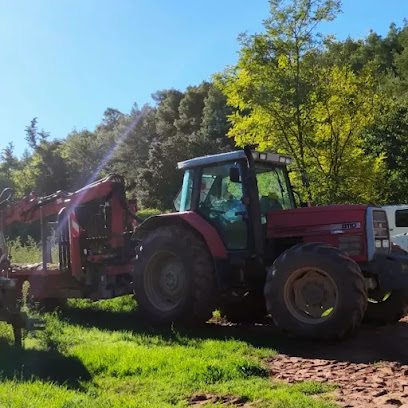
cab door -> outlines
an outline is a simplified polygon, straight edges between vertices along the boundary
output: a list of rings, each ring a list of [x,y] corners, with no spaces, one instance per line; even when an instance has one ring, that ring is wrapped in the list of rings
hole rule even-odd
[[[200,182],[200,192],[197,212],[216,228],[228,250],[244,250],[248,248],[248,222],[247,207],[241,202],[244,195],[242,181],[233,181],[231,175],[234,171],[230,170],[235,168],[235,174],[239,173],[242,177],[242,169],[240,163],[229,163],[202,168]]]

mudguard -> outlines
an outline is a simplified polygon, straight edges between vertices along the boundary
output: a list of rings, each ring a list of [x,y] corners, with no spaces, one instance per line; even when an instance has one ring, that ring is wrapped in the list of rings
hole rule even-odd
[[[187,211],[185,212],[171,213],[150,217],[139,226],[136,233],[136,237],[141,236],[145,232],[161,226],[177,224],[182,224],[190,226],[194,230],[198,232],[204,239],[213,258],[223,259],[227,259],[227,252],[225,246],[220,237],[216,229],[209,223],[196,213],[191,211]]]

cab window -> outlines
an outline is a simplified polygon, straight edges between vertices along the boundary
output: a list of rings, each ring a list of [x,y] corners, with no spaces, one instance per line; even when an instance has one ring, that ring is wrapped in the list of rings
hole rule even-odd
[[[262,218],[262,222],[266,223],[266,215],[268,211],[284,210],[294,208],[294,206],[290,192],[288,179],[284,169],[268,165],[256,164],[256,174],[259,194],[259,198]]]
[[[243,196],[242,183],[231,181],[230,174],[233,167],[240,170],[240,165],[231,163],[224,165],[219,165],[203,169],[201,179],[199,203],[198,211],[205,218],[218,230],[222,238],[228,249],[245,249],[247,245],[247,235],[246,208],[241,201]]]

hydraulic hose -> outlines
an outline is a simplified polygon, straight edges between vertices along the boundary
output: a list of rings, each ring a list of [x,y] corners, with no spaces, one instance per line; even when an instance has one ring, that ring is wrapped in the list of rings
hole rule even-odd
[[[0,205],[1,207],[4,203],[9,202],[13,194],[13,190],[10,188],[5,188],[0,194]]]

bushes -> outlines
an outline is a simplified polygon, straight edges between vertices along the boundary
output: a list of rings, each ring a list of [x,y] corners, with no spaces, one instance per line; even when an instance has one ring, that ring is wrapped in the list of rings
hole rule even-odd
[[[28,236],[25,242],[19,237],[14,240],[7,239],[7,245],[9,254],[11,257],[11,262],[21,264],[34,264],[42,262],[42,250],[41,243],[36,241],[32,236]],[[58,262],[58,247],[55,242],[55,239],[50,238],[48,242],[51,246],[51,257],[54,262]]]
[[[19,236],[15,240],[7,241],[8,251],[10,256],[13,263],[25,263],[29,264],[41,262],[42,259],[41,248],[40,244],[35,241],[31,236],[28,236],[27,240],[24,244]]]
[[[144,220],[152,216],[158,215],[164,212],[160,210],[155,208],[146,208],[144,209],[138,210],[137,215],[139,217],[143,219]]]

